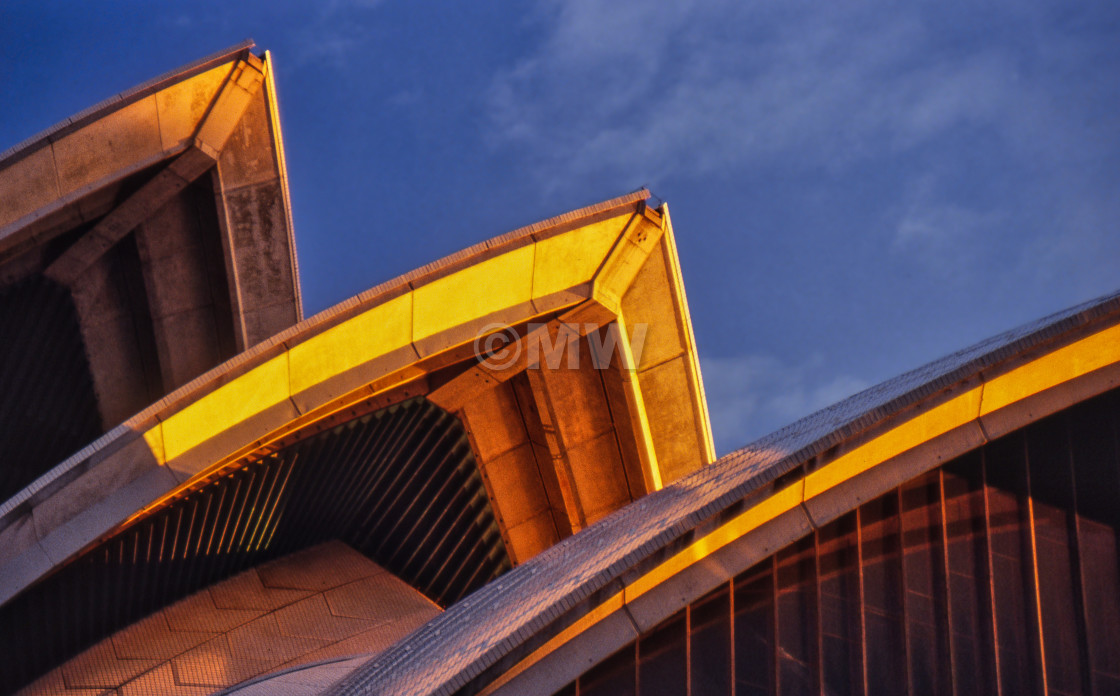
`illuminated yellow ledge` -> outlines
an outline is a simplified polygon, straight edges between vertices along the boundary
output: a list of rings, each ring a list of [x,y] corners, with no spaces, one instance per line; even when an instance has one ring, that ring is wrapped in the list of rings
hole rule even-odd
[[[525,243],[425,282],[413,281],[386,294],[390,297],[325,330],[285,338],[278,353],[174,412],[160,416],[160,427],[146,430],[144,436],[161,463],[190,476],[216,462],[196,449],[240,425],[262,416],[278,425],[296,418],[368,384],[396,385],[418,375],[407,369],[421,359],[470,344],[483,328],[495,324],[515,325],[596,298],[595,290],[606,287],[621,293],[632,276],[618,275],[605,284],[596,275],[617,245],[631,258],[649,251],[626,243],[625,232],[637,215],[632,205],[616,210],[616,215],[538,241],[528,237]],[[268,432],[267,424],[254,429],[257,440]]]
[[[8,526],[0,530],[0,603],[116,528],[221,469],[299,429],[388,390],[404,388],[428,372],[470,358],[472,341],[484,327],[495,323],[512,325],[584,307],[597,308],[590,315],[617,316],[628,295],[651,253],[675,262],[666,210],[647,211],[644,190],[527,227],[466,250],[366,292],[285,331],[192,381],[123,424],[71,459],[75,462],[89,461],[88,468],[53,491],[35,494],[28,513],[14,508],[6,514]],[[661,317],[671,334],[690,337],[663,365],[634,364],[633,392],[639,406],[699,414],[662,439],[683,437],[701,447],[688,457],[701,465],[711,461],[711,437],[698,370],[684,370],[688,409],[680,409],[681,394],[657,395],[658,384],[640,384],[647,374],[696,363],[687,314]],[[652,461],[655,445],[669,456],[682,447],[650,441],[647,423],[642,445]],[[672,304],[685,306],[679,282],[660,288]]]
[[[575,677],[695,599],[808,532],[917,475],[995,438],[1120,384],[1120,326],[1108,327],[961,391],[878,434],[792,484],[765,497],[624,586],[552,638],[484,689],[482,694],[511,694],[560,688]]]

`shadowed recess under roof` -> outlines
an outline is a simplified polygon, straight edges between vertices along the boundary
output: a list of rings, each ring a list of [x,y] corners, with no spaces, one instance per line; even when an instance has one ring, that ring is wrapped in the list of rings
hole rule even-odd
[[[101,432],[100,419],[75,308],[68,291],[37,274],[0,290],[0,394],[4,395],[0,411],[0,500],[6,500],[58,463],[96,438]]]
[[[296,443],[217,478],[125,528],[49,578],[33,586],[0,609],[0,626],[25,626],[25,632],[0,632],[0,647],[13,669],[0,671],[0,692],[11,692],[109,634],[182,597],[260,563],[330,539],[341,539],[441,605],[447,606],[511,567],[461,422],[420,397],[358,418]]]

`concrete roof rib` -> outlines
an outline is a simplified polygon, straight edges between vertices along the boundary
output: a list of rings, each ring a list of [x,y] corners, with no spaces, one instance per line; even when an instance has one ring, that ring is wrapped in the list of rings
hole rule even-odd
[[[36,149],[39,144],[58,138],[112,111],[157,91],[168,84],[175,82],[230,60],[235,56],[250,51],[256,44],[251,38],[167,72],[129,89],[112,96],[81,111],[5,150],[0,153],[0,169],[13,163]]]
[[[531,243],[535,237],[549,234],[568,225],[645,200],[650,194],[645,188],[526,226],[467,248],[376,286],[298,323],[225,362],[172,392],[126,422],[110,430],[56,466],[9,499],[0,502],[0,528],[11,513],[37,495],[46,495],[45,490],[56,488],[86,466],[95,455],[104,455],[122,446],[125,440],[135,437],[135,429],[162,416],[237,375],[245,372],[285,349],[295,345],[411,287],[419,286],[478,260],[490,251]]]

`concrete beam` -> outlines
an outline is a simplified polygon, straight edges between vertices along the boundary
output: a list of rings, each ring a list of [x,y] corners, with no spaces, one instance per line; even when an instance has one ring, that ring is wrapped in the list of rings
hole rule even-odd
[[[223,148],[263,81],[261,72],[243,61],[237,64],[196,130],[193,144],[138,190],[110,212],[91,230],[76,242],[44,271],[44,275],[68,287],[100,257],[140,224],[149,218],[173,197],[214,166]]]
[[[585,302],[544,325],[538,326],[505,346],[494,358],[482,361],[433,391],[428,397],[430,401],[452,413],[461,409],[463,405],[485,392],[505,382],[541,361],[550,364],[558,362],[567,345],[613,320],[614,316],[598,307],[595,302]]]
[[[609,364],[599,364],[587,340],[568,342],[559,361],[531,366],[526,373],[531,386],[545,437],[574,531],[594,522],[629,502],[645,494],[646,488],[640,472],[628,477],[616,423],[612,417],[608,396],[601,375],[602,369],[610,369]]]
[[[214,165],[216,160],[199,149],[192,147],[175,159],[154,177],[103,218],[96,226],[84,235],[44,270],[44,275],[68,287],[103,255],[137,226],[146,220],[177,194]]]

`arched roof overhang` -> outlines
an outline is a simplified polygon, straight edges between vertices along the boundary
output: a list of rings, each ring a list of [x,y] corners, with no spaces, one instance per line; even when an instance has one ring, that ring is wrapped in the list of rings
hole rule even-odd
[[[301,319],[300,295],[271,57],[254,55],[251,40],[198,61],[115,96],[0,154],[0,321],[5,338],[0,379],[7,387],[0,422],[0,447],[7,455],[0,469],[0,498],[7,500],[70,454],[180,386]]]
[[[274,449],[345,417],[358,405],[368,410],[420,395],[468,421],[485,475],[489,453],[505,456],[519,447],[503,435],[510,409],[485,407],[494,390],[519,375],[533,371],[531,388],[540,408],[573,420],[556,428],[571,441],[555,443],[570,486],[560,496],[571,511],[569,533],[633,498],[611,500],[593,509],[587,497],[601,476],[621,477],[623,464],[638,470],[639,496],[714,459],[706,408],[667,209],[648,209],[644,190],[512,232],[385,283],[278,334],[180,388],[88,446],[0,506],[0,568],[4,569],[0,600],[5,601],[131,521],[150,513],[246,458]],[[560,372],[528,369],[528,349],[517,365],[494,371],[476,359],[473,339],[496,324],[514,327],[516,340],[525,346],[534,335],[559,350],[613,325],[625,338],[627,325],[648,330],[643,351],[635,356],[627,339],[619,342],[613,363],[619,394],[609,418],[613,438],[629,437],[631,462],[618,462],[615,472],[597,471],[585,487],[579,479],[582,418],[602,417],[602,407],[562,410],[541,392],[564,386]],[[502,528],[515,560],[523,560],[557,540]],[[499,508],[519,487],[503,485],[496,465],[490,486]]]
[[[425,694],[478,693],[552,693],[682,607],[789,543],[912,477],[1018,428],[1120,385],[1120,295],[1110,295],[1000,335],[863,392],[778,431],[625,508],[493,582],[335,685],[328,693]]]
[[[226,239],[225,262],[232,294],[236,349],[246,349],[302,316],[287,180],[272,60],[267,50],[262,58],[253,54],[254,41],[247,40],[115,95],[0,153],[0,265],[22,258],[9,273],[28,274],[40,270],[48,278],[77,292],[78,281],[106,252],[144,222],[156,218],[164,205],[211,171],[219,224]],[[86,230],[65,252],[39,269],[36,250],[79,227]],[[269,229],[249,229],[245,219],[256,219],[270,217]],[[265,287],[256,279],[267,274],[276,276],[271,287]]]

